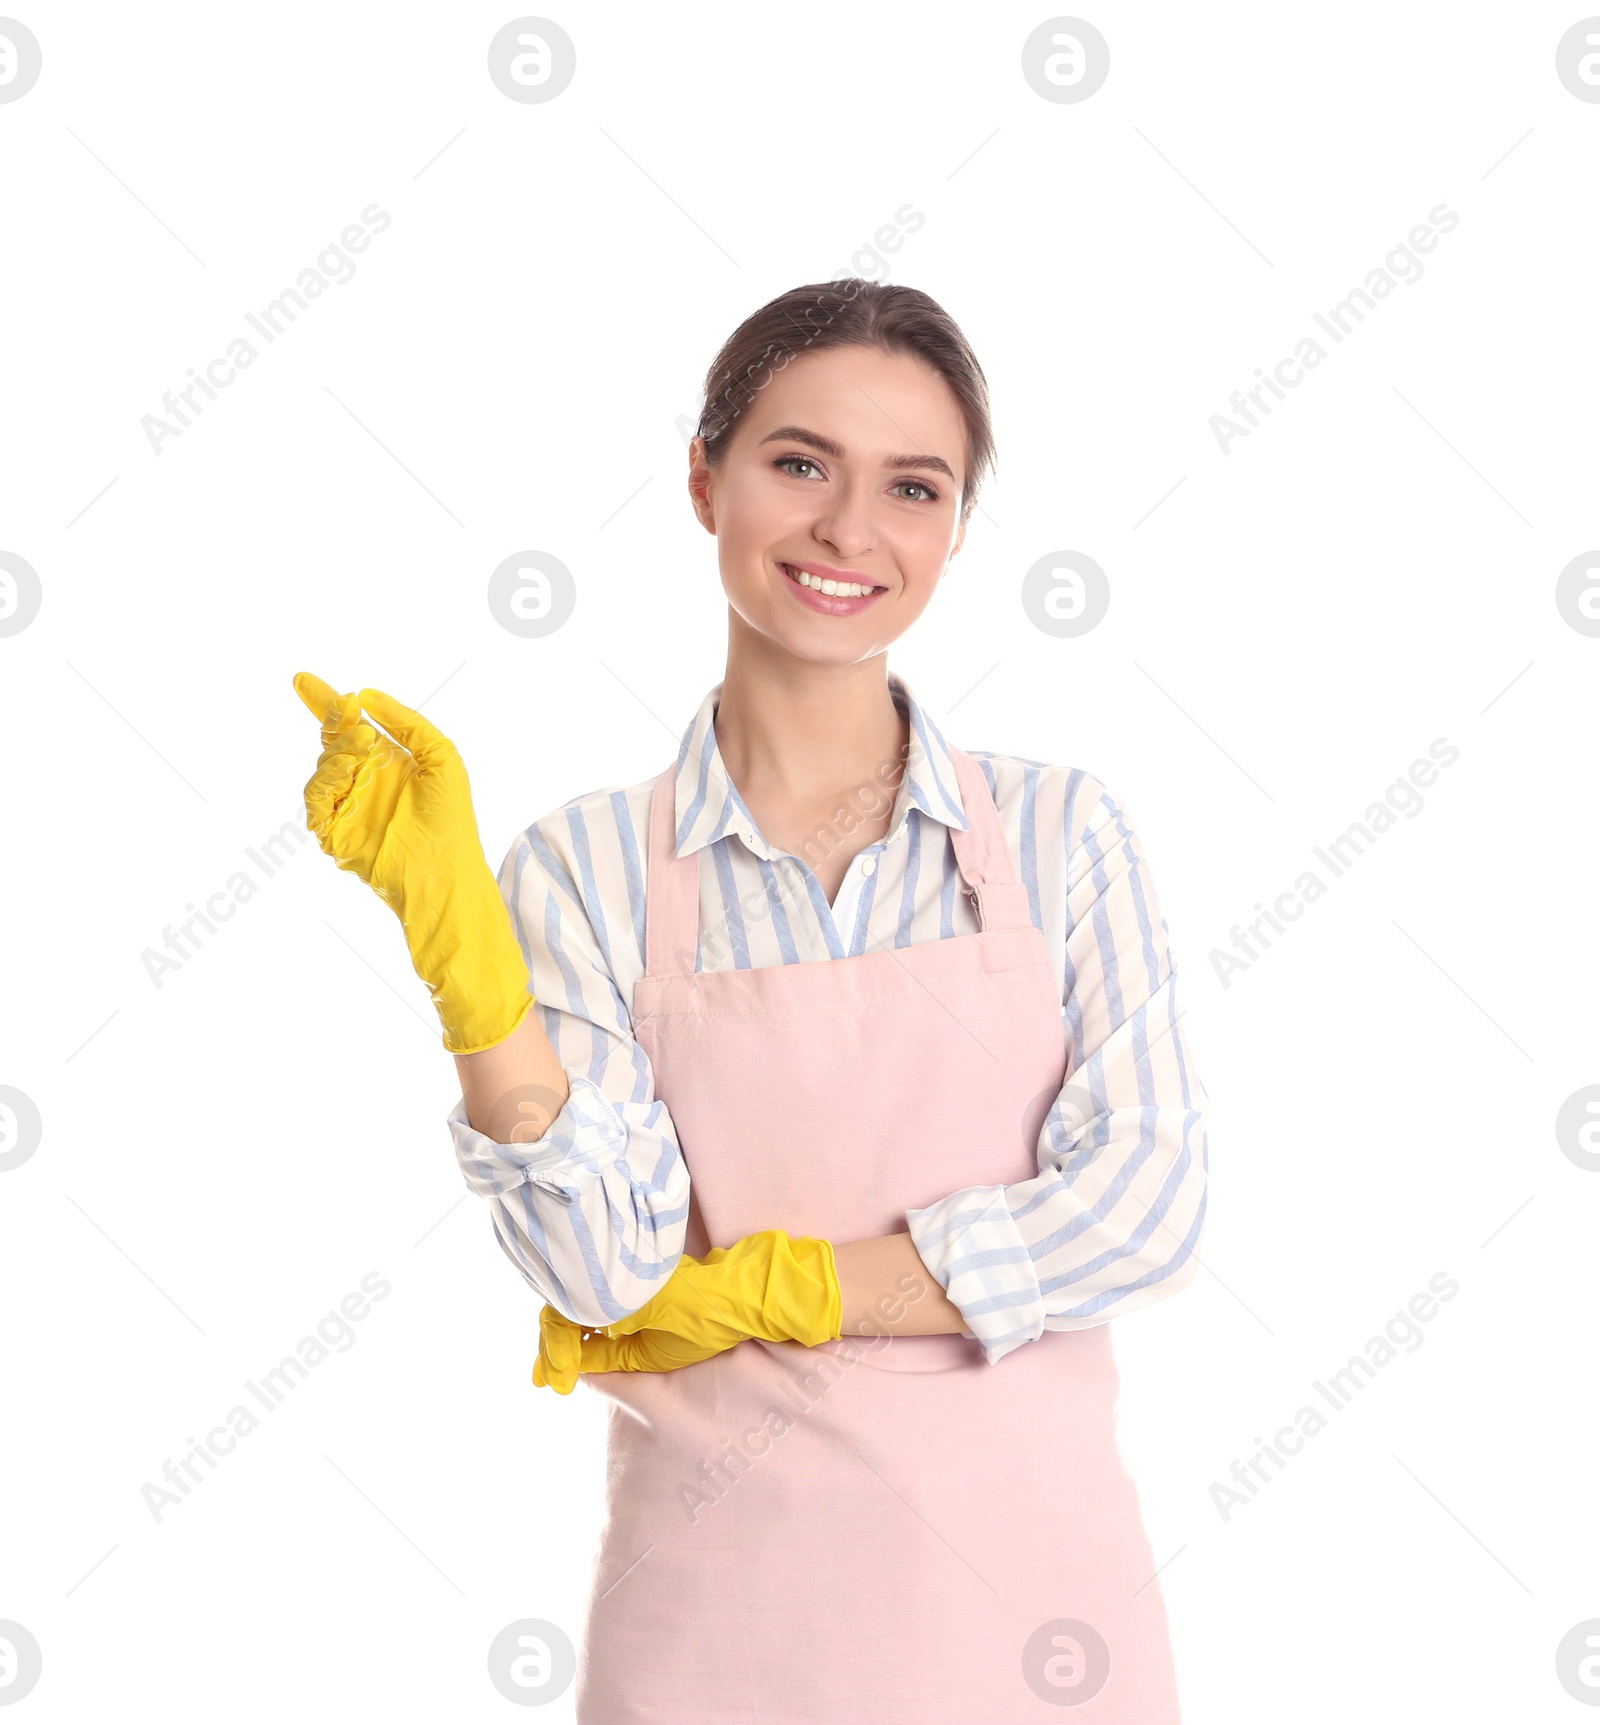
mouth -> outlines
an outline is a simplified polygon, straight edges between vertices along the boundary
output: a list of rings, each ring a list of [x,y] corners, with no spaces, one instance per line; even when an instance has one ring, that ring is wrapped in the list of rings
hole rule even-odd
[[[851,615],[867,607],[888,588],[865,577],[843,580],[823,576],[810,569],[780,562],[778,567],[798,599],[812,609],[829,615]]]

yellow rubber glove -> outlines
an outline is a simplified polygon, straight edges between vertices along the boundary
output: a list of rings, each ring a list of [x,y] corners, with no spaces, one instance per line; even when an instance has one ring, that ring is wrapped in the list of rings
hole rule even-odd
[[[842,1299],[831,1242],[821,1238],[793,1237],[778,1229],[748,1235],[730,1248],[712,1248],[702,1260],[685,1255],[663,1288],[636,1312],[595,1332],[576,1325],[548,1305],[541,1315],[541,1349],[533,1380],[567,1393],[580,1373],[599,1370],[673,1370],[713,1355],[750,1338],[815,1345],[842,1336]]]
[[[561,1394],[570,1394],[580,1374],[619,1371],[669,1371],[700,1362],[748,1338],[730,1327],[721,1341],[690,1342],[666,1330],[648,1330],[613,1338],[606,1330],[577,1325],[548,1303],[542,1308],[540,1349],[532,1375],[535,1386],[552,1388]]]
[[[322,720],[322,754],[304,792],[308,826],[327,855],[370,885],[401,919],[414,968],[427,986],[444,1029],[444,1047],[456,1054],[476,1053],[509,1037],[534,1004],[528,973],[504,900],[482,850],[466,770],[454,745],[423,717],[375,688],[341,695],[310,673],[299,673],[293,685],[307,707]],[[362,707],[389,733],[385,737],[361,719]]]

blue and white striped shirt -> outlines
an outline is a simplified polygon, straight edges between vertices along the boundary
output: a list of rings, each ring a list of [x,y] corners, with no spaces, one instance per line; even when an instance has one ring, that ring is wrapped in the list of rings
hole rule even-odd
[[[1135,828],[1122,804],[1087,772],[971,749],[992,790],[1013,859],[1056,964],[1068,1058],[1066,1082],[1039,1135],[1037,1175],[1013,1185],[968,1187],[906,1216],[915,1247],[993,1364],[1046,1329],[1088,1328],[1172,1294],[1193,1279],[1205,1209],[1207,1097],[1184,1039],[1168,932]],[[691,1177],[644,1051],[633,1038],[632,993],[644,969],[644,891],[652,777],[625,789],[598,789],[535,821],[514,843],[499,874],[545,1029],[570,1080],[571,1096],[542,1139],[501,1145],[469,1126],[463,1100],[448,1118],[459,1164],[469,1189],[488,1200],[498,1243],[537,1293],[574,1321],[600,1327],[642,1307],[683,1255]],[[712,720],[722,684],[709,691],[680,743],[676,806],[679,855],[703,849],[697,971],[818,961],[977,932],[976,912],[961,886],[949,828],[968,826],[949,749],[934,718],[891,671],[889,690],[909,721],[910,748],[885,837],[854,858],[833,904],[805,861],[764,841],[721,759]]]

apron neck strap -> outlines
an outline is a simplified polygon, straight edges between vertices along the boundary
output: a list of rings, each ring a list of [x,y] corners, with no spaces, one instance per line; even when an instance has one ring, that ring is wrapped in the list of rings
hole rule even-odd
[[[646,975],[657,976],[692,974],[697,970],[699,907],[699,850],[677,856],[675,796],[678,767],[676,760],[657,777],[651,801],[648,843],[648,872],[646,878]]]
[[[1015,929],[1033,925],[1026,887],[1018,881],[1003,827],[984,769],[977,760],[953,745],[947,745],[954,765],[968,828],[950,828],[950,836],[958,867],[977,908],[982,930]]]

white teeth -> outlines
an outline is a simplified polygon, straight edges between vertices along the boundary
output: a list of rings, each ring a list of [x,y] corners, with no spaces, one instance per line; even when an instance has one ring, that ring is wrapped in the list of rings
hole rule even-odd
[[[866,595],[876,590],[874,586],[818,578],[805,571],[793,570],[794,576],[801,585],[809,587],[831,596],[857,597]]]

